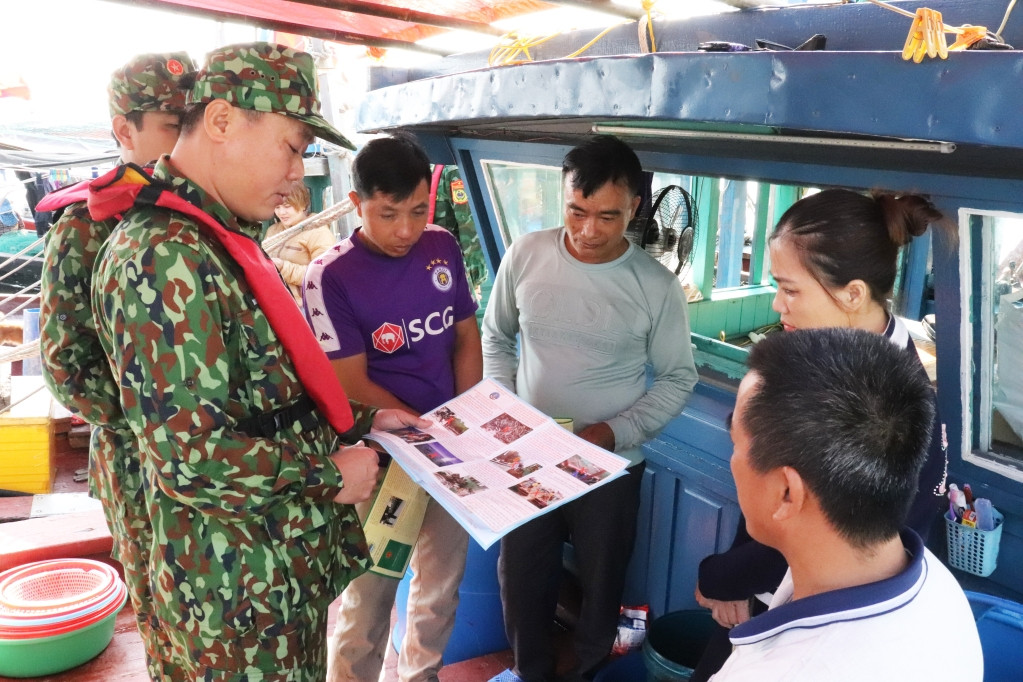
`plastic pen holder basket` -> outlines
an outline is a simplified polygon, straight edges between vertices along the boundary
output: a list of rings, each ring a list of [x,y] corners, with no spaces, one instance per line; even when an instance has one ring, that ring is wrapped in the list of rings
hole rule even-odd
[[[981,530],[960,524],[946,512],[945,519],[947,532],[948,562],[951,567],[973,574],[986,577],[992,574],[997,565],[997,560],[1004,519],[1003,515],[992,509],[995,526],[992,530]]]

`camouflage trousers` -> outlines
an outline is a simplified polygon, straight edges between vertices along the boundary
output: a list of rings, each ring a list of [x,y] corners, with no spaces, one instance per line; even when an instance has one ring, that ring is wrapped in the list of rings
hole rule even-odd
[[[352,578],[365,570],[365,542],[359,522],[349,508],[325,504],[330,513],[320,515],[321,524],[294,535],[283,536],[270,530],[278,526],[271,511],[266,517],[226,516],[205,513],[162,496],[152,475],[149,484],[158,501],[150,505],[155,539],[149,568],[156,614],[170,640],[173,659],[184,670],[183,680],[211,682],[322,682],[326,674],[326,628],[329,606]]]
[[[133,432],[94,427],[91,436],[89,466],[90,494],[101,501],[108,528],[113,538],[112,558],[122,565],[130,601],[135,614],[139,633],[145,649],[148,675],[154,680],[176,681],[183,678],[180,667],[171,661],[170,650],[171,644],[154,612],[149,580],[148,565],[153,536],[149,519],[135,438]]]
[[[173,630],[170,635],[177,649],[185,648],[193,651],[192,659],[180,667],[185,671],[175,681],[204,682],[323,682],[326,678],[326,661],[327,617],[331,601],[325,599],[321,602],[308,604],[301,614],[296,614],[296,620],[282,625],[286,632],[273,636],[243,636],[219,637],[212,635],[193,636],[184,630]]]

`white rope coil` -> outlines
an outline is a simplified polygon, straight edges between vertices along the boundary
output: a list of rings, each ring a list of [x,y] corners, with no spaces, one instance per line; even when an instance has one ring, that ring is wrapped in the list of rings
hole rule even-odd
[[[0,346],[0,363],[22,360],[40,356],[41,348],[39,340],[35,339],[21,344],[17,346]]]

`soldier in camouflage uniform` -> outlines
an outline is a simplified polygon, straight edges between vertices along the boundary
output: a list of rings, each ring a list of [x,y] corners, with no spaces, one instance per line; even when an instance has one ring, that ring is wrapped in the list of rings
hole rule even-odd
[[[97,337],[90,304],[92,271],[98,250],[112,230],[117,220],[92,221],[84,199],[66,206],[48,234],[42,280],[40,323],[43,375],[54,396],[94,427],[90,444],[89,475],[90,493],[102,502],[106,520],[114,541],[112,555],[124,568],[151,676],[173,678],[174,670],[165,657],[170,645],[154,621],[147,572],[150,536],[135,439],[121,411],[118,390]],[[181,76],[196,69],[188,54],[180,53],[138,55],[113,73],[108,88],[112,132],[119,145],[122,161],[144,165],[171,151],[178,137],[180,115],[185,106],[185,92],[180,86]]]
[[[189,680],[321,681],[325,674],[326,623],[329,604],[368,563],[365,540],[351,504],[368,498],[377,479],[377,454],[360,445],[337,449],[339,437],[299,380],[301,357],[285,352],[281,334],[271,324],[254,287],[205,223],[216,221],[239,240],[260,238],[261,226],[303,173],[302,155],[314,134],[346,147],[351,145],[320,116],[312,57],[279,45],[257,43],[225,47],[210,53],[191,90],[178,145],[157,163],[152,180],[168,188],[161,196],[161,208],[142,200],[129,210],[101,250],[93,282],[92,303],[101,342],[120,381],[120,402],[139,444],[154,539],[150,564],[155,614],[169,629],[173,658]],[[355,406],[350,440],[370,429],[429,424],[409,414]],[[167,196],[205,212],[205,222],[165,206]],[[279,278],[280,294],[294,315],[299,314]],[[311,341],[310,352],[322,353],[307,327],[301,326]]]
[[[479,296],[480,287],[485,283],[488,277],[488,272],[482,251],[479,236],[469,207],[467,194],[457,166],[443,166],[437,186],[432,219],[431,223],[444,227],[458,239],[461,249],[472,289]]]

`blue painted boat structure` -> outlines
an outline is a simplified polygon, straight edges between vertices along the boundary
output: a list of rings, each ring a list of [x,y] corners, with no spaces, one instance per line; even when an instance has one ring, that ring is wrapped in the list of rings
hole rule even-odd
[[[658,54],[641,54],[634,24],[614,30],[582,59],[558,59],[593,36],[567,36],[542,46],[534,63],[486,68],[484,55],[459,55],[418,70],[381,70],[357,115],[361,132],[409,128],[424,141],[434,162],[459,165],[493,272],[505,251],[500,212],[488,181],[488,164],[531,164],[559,168],[563,154],[597,126],[626,127],[618,133],[637,149],[646,170],[782,188],[836,186],[926,193],[959,226],[959,243],[918,238],[905,256],[898,292],[899,313],[918,320],[926,311],[936,314],[938,402],[948,427],[950,481],[970,482],[976,495],[989,498],[1006,517],[997,570],[988,578],[969,583],[973,588],[1019,598],[1023,584],[1023,457],[986,452],[980,441],[985,432],[982,360],[990,337],[992,290],[981,273],[987,262],[985,240],[990,221],[1023,216],[1023,51],[956,51],[945,60],[903,61],[900,53],[911,21],[869,4],[738,12],[658,25]],[[728,548],[739,514],[728,464],[731,446],[724,422],[734,403],[734,391],[744,352],[705,334],[697,340],[703,378],[685,412],[648,445],[641,527],[626,599],[628,603],[649,603],[657,614],[692,607],[697,563],[705,555]],[[752,44],[755,37],[795,46],[817,32],[828,36],[828,52],[697,53],[698,42],[725,39]],[[700,205],[707,232],[693,268],[706,272],[714,267],[714,231],[720,227],[721,244],[738,241],[726,231],[745,228],[725,203]],[[701,306],[731,315],[755,298],[768,304],[774,288],[761,270],[745,288],[707,289]],[[960,0],[927,3],[943,13],[946,24],[1000,25],[1005,3],[972,3]],[[1023,14],[1016,13],[1002,34],[1007,43],[1023,46]],[[1023,223],[1002,223],[1009,234],[1023,241]],[[943,527],[937,523],[930,544],[942,552]]]

